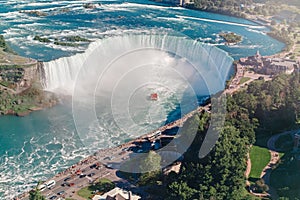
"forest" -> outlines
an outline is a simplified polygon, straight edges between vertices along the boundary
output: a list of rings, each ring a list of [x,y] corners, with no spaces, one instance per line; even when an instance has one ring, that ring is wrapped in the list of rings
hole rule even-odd
[[[204,112],[187,121],[181,131],[183,137],[194,131],[194,126],[198,127],[196,137],[190,147],[185,154],[179,174],[172,172],[165,176],[160,171],[144,174],[139,179],[139,184],[148,183],[148,190],[152,195],[149,199],[153,198],[160,199],[176,199],[182,200],[195,199],[230,199],[234,200],[249,199],[257,199],[246,191],[246,180],[245,175],[247,155],[249,152],[252,144],[259,142],[260,138],[268,138],[273,135],[282,131],[299,128],[300,100],[300,76],[298,72],[291,75],[279,75],[271,81],[257,80],[252,83],[245,89],[227,97],[227,111],[225,124],[221,127],[216,127],[220,130],[220,136],[218,141],[210,153],[204,158],[198,159],[199,148],[204,140],[210,121],[210,114]],[[291,192],[289,197],[284,196],[292,185],[289,181],[278,186],[279,190],[283,190],[281,199],[297,199]],[[291,168],[295,169],[295,162]],[[294,171],[296,174],[300,172]]]
[[[287,9],[294,12],[296,10],[282,5],[283,4],[290,6],[296,6],[299,10],[300,6],[299,1],[295,0],[280,1],[274,0],[248,0],[250,1],[244,0],[194,0],[193,3],[189,3],[184,6],[188,7],[188,8],[201,10],[218,13],[238,17],[247,18],[247,14],[251,16],[256,15],[273,16],[278,14],[282,11]],[[300,26],[299,22],[296,21],[296,25]],[[254,4],[258,2],[260,4]],[[299,14],[299,12],[295,14]]]

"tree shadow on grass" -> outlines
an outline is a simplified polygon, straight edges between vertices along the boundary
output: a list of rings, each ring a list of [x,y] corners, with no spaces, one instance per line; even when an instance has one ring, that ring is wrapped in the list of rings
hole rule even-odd
[[[248,179],[249,181],[254,183],[258,180],[260,180],[260,178],[249,177]]]

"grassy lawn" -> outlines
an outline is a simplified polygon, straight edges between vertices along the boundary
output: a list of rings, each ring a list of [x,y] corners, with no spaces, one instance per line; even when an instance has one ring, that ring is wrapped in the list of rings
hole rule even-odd
[[[242,84],[248,81],[249,80],[251,79],[248,77],[242,77],[240,81],[240,84]]]
[[[89,185],[88,187],[83,188],[77,192],[78,195],[86,199],[91,199],[92,195],[93,195],[93,191],[89,189]]]
[[[77,192],[78,195],[88,200],[92,198],[95,193],[96,190],[98,195],[99,193],[100,195],[109,191],[115,187],[114,183],[112,182],[108,179],[102,178],[104,179],[100,179],[95,185],[91,185],[84,188],[83,188]]]
[[[269,152],[268,149],[257,146],[253,146],[251,149],[250,153],[251,165],[251,171],[249,177],[253,179],[259,179],[262,171],[265,166],[269,163],[271,157]]]

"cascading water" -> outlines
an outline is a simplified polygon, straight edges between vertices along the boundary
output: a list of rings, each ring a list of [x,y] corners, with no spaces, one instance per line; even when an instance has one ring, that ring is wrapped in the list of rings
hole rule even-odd
[[[182,37],[154,35],[126,35],[99,40],[92,44],[85,53],[45,63],[45,89],[60,93],[73,95],[73,115],[78,133],[86,146],[94,146],[95,141],[102,141],[107,133],[116,137],[124,136],[129,137],[134,137],[152,130],[168,122],[178,118],[196,108],[201,100],[224,89],[225,83],[230,74],[233,59],[225,52],[213,46],[204,44]],[[153,92],[159,94],[159,100],[155,103],[151,102],[148,97]]]
[[[72,110],[71,103],[67,97],[64,103],[39,112],[34,112],[25,118],[16,118],[9,116],[2,116],[0,122],[1,145],[0,152],[0,199],[11,199],[18,194],[31,190],[39,180],[46,180],[92,153],[101,148],[106,148],[120,144],[132,137],[139,136],[157,127],[166,120],[173,120],[173,113],[180,115],[178,103],[184,102],[189,96],[188,92],[197,88],[204,88],[205,81],[199,81],[199,75],[185,60],[190,61],[192,57],[204,61],[197,68],[203,68],[202,77],[223,83],[221,77],[226,80],[230,70],[230,59],[225,52],[182,38],[177,38],[165,36],[133,36],[115,37],[111,35],[121,35],[125,32],[134,34],[155,32],[160,33],[182,33],[192,38],[217,45],[228,52],[237,59],[243,57],[252,55],[259,49],[263,55],[270,55],[280,52],[285,45],[269,37],[265,33],[268,29],[257,29],[254,23],[240,19],[202,12],[195,12],[191,10],[183,10],[176,7],[164,7],[153,2],[154,6],[135,1],[102,1],[102,7],[98,10],[84,9],[81,3],[70,1],[47,1],[37,0],[11,1],[2,1],[1,8],[1,28],[4,36],[15,51],[23,56],[28,56],[38,60],[50,60],[55,58],[62,58],[52,62],[44,62],[45,66],[40,65],[39,71],[44,81],[44,89],[63,93],[71,94],[76,84],[75,101],[77,108]],[[143,64],[139,71],[127,65],[123,70],[131,68],[132,73],[122,79],[115,89],[109,84],[104,87],[104,83],[116,82],[116,78],[124,65],[115,65],[121,62],[114,62],[111,70],[105,73],[105,79],[100,79],[98,84],[93,85],[92,77],[96,75],[104,66],[105,61],[116,57],[118,52],[143,46],[156,47],[162,51],[144,51],[130,59],[125,59],[127,64],[138,62]],[[93,40],[96,38],[113,37],[108,39],[98,40],[90,45],[87,51],[85,46],[67,47],[51,43],[42,43],[32,39],[36,35],[47,38],[56,38],[61,39],[67,36],[79,36]],[[226,46],[216,33],[231,31],[243,36],[243,40],[239,45]],[[21,10],[42,10],[48,16],[29,16],[18,11]],[[186,52],[187,56],[175,57],[176,52],[171,53],[173,45]],[[135,87],[134,80],[145,84],[137,88],[129,100],[124,95],[130,94],[130,89]],[[146,98],[153,92],[159,93],[158,101],[153,102]],[[125,134],[120,131],[113,125],[116,123],[124,123]],[[86,112],[92,111],[94,106],[98,121],[93,121],[91,114]],[[66,58],[62,57],[84,50],[87,52]],[[70,12],[56,12],[67,6]],[[110,112],[108,108],[111,104],[110,98],[115,105]],[[98,54],[91,55],[99,45]],[[87,93],[95,93],[95,97],[84,95]],[[176,74],[173,70],[182,72],[183,76]],[[128,108],[129,118],[123,107]],[[147,62],[161,65],[145,65]],[[193,88],[188,86],[191,82],[195,83]],[[136,124],[130,123],[130,116]],[[86,78],[89,72],[95,72]],[[202,91],[196,91],[201,97]],[[72,116],[75,116],[76,128]],[[96,68],[93,64],[100,63]],[[146,128],[150,123],[153,127]],[[205,55],[199,51],[208,52]],[[172,68],[173,63],[179,63]],[[98,102],[93,106],[92,101]],[[90,145],[88,141],[96,143]],[[246,27],[240,24],[251,25]],[[87,57],[90,63],[86,62]],[[231,22],[236,24],[227,24]]]
[[[99,40],[90,45],[88,49],[84,53],[73,55],[74,56],[60,58],[49,62],[45,62],[44,65],[44,73],[45,71],[44,77],[42,77],[43,82],[43,86],[45,90],[54,91],[58,89],[66,91],[71,91],[72,85],[73,85],[78,72],[86,60],[87,56],[102,42]]]
[[[214,93],[221,90],[229,76],[232,69],[232,58],[225,52],[213,46],[191,40],[181,37],[154,35],[128,35],[120,37],[114,37],[97,41],[91,44],[85,53],[79,54],[69,57],[65,57],[44,63],[45,78],[44,89],[57,92],[61,91],[65,92],[72,93],[76,78],[80,70],[89,68],[86,65],[88,57],[99,47],[104,51],[98,53],[98,59],[93,60],[98,63],[98,68],[92,70],[98,70],[99,75],[100,71],[105,69],[107,64],[126,52],[143,48],[154,48],[180,56],[186,59],[195,66],[196,70],[202,75],[206,82],[212,89],[209,93]],[[125,64],[131,65],[132,60]],[[216,79],[218,83],[216,85]]]

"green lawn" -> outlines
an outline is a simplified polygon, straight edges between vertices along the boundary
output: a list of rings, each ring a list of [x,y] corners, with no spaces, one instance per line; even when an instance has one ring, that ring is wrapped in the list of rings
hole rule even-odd
[[[93,198],[94,192],[94,191],[98,190],[98,193],[96,194],[102,194],[109,191],[115,187],[114,183],[109,180],[110,179],[102,178],[104,179],[100,179],[95,185],[91,185],[84,188],[83,188],[77,192],[78,195],[88,200],[90,200],[92,196]]]
[[[242,77],[240,81],[240,84],[242,84],[248,81],[249,80],[251,79],[248,77]]]
[[[82,197],[86,199],[91,199],[91,198],[93,194],[92,192],[94,191],[90,190],[89,186],[84,188],[83,188],[78,191],[77,194]]]
[[[249,177],[255,179],[259,179],[262,171],[264,168],[269,162],[271,157],[269,152],[267,148],[263,148],[258,146],[253,146],[251,149],[250,153],[251,165],[251,171]]]

